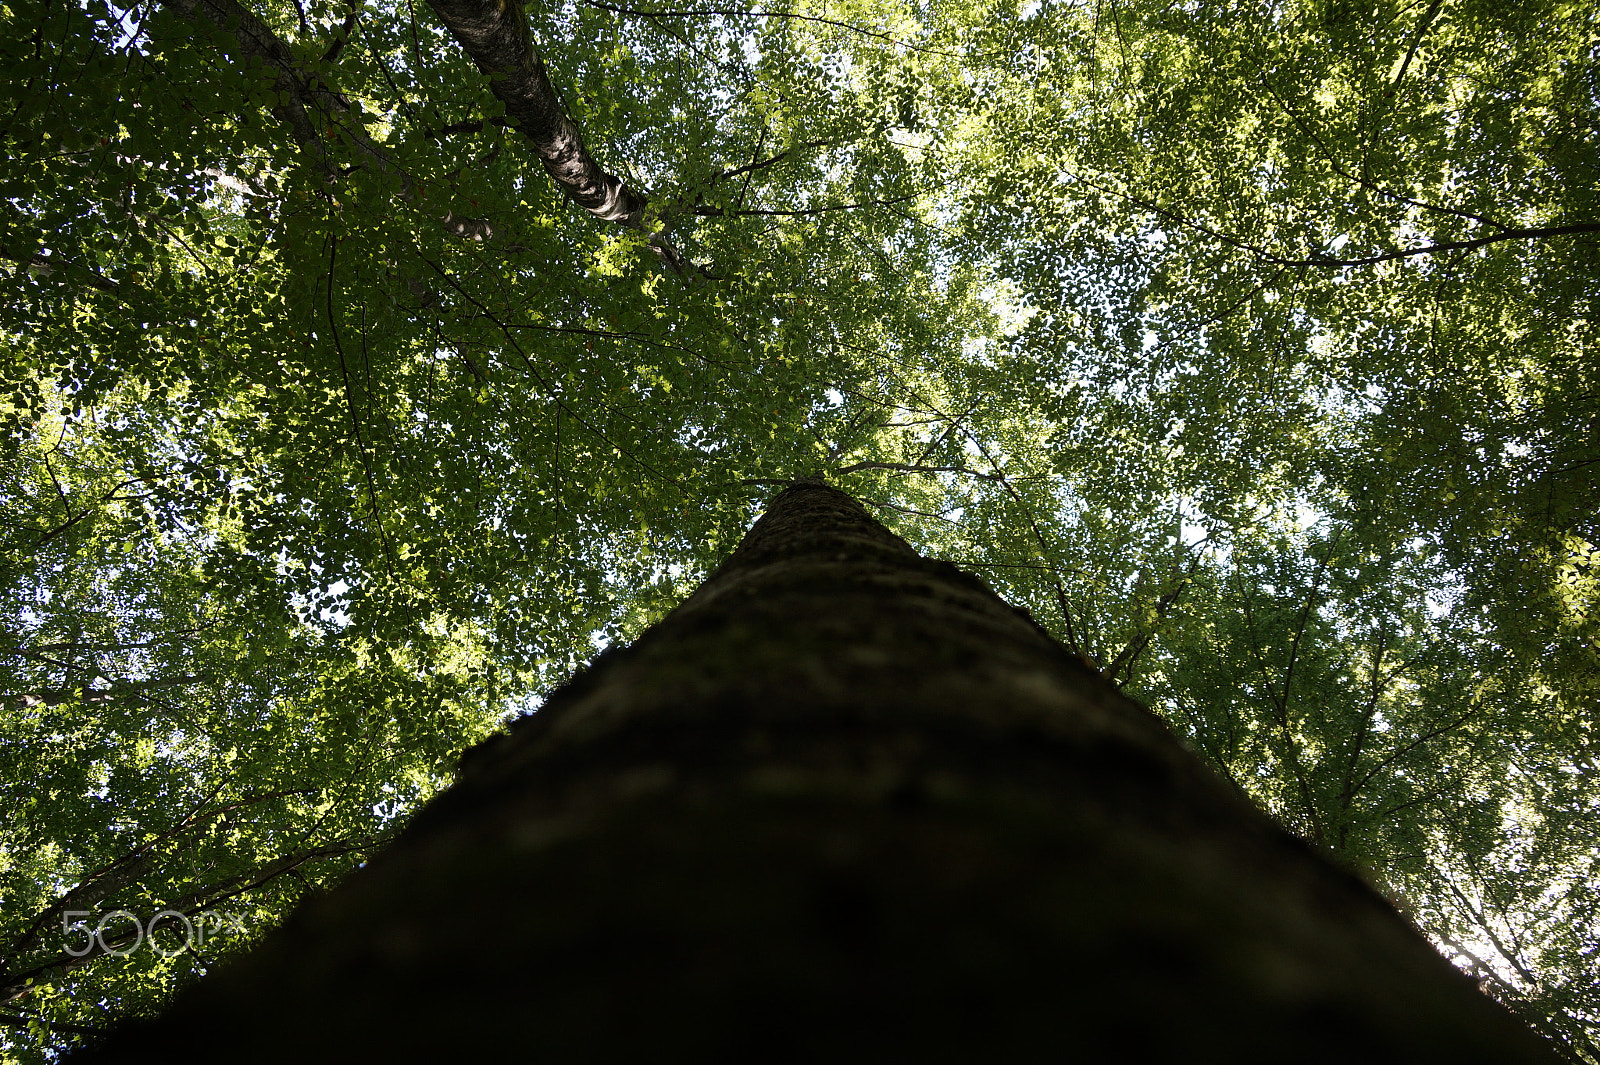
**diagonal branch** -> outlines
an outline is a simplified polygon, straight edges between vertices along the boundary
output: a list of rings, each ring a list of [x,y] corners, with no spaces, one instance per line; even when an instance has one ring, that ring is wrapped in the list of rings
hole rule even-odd
[[[545,66],[533,45],[525,12],[516,0],[428,0],[432,8],[481,72],[489,76],[491,92],[505,104],[507,116],[532,146],[544,168],[574,203],[601,219],[634,227],[641,225],[647,197],[601,167],[589,153],[578,126],[567,116],[549,79]]]
[[[1116,188],[1101,184],[1079,173],[1071,173],[1071,177],[1096,190],[1122,199],[1177,224],[1201,233],[1227,245],[1249,253],[1264,261],[1283,267],[1310,267],[1332,269],[1371,265],[1416,256],[1448,252],[1466,252],[1507,240],[1531,240],[1596,233],[1600,233],[1600,222],[1582,222],[1556,226],[1507,229],[1487,236],[1463,240],[1445,241],[1354,259],[1341,259],[1319,254],[1309,258],[1295,259],[1285,257],[1149,200]]]
[[[742,175],[747,175],[778,163],[795,151],[828,145],[835,142],[825,139],[797,142],[769,157],[733,169],[718,171],[709,178],[712,182],[725,180]]]
[[[1473,716],[1474,711],[1470,710],[1453,720],[1423,734],[1411,742],[1391,753],[1376,764],[1355,786],[1356,792],[1365,787],[1375,775],[1391,764],[1429,741],[1458,727]]]
[[[1399,69],[1390,86],[1390,96],[1397,89],[1405,77],[1422,41],[1442,6],[1443,0],[1433,0],[1419,21],[1408,51]]]
[[[1148,630],[1135,634],[1102,672],[1106,679],[1119,686],[1132,679],[1134,664],[1152,641],[1169,611],[1187,589],[1199,564],[1198,553],[1192,560],[1188,571],[1173,589],[1160,597],[1154,607],[1154,617]],[[1117,681],[1117,675],[1127,669],[1127,676],[1124,681]]]
[[[1341,165],[1332,149],[1302,117],[1289,104],[1274,86],[1263,67],[1260,77],[1261,84],[1277,104],[1279,108],[1302,133],[1316,145],[1328,166],[1335,173],[1349,181],[1394,201],[1436,213],[1445,214],[1481,223],[1502,231],[1511,228],[1493,218],[1409,197],[1351,171]]]

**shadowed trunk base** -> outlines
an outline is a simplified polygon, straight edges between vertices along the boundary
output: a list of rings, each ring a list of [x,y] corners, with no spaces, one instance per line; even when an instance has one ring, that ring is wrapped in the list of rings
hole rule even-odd
[[[423,811],[388,853],[295,916],[261,951],[195,989],[158,1023],[124,1032],[94,1062],[436,1061],[510,1057],[553,1062],[668,1061],[722,1062],[1081,1061],[1498,1063],[1555,1061],[1538,1041],[1440,957],[1366,885],[1317,857],[1222,785],[1147,711],[1122,697],[974,578],[918,556],[841,492],[807,483],[782,492],[731,559],[679,608],[628,649],[609,653],[508,734],[468,753],[458,785]]]

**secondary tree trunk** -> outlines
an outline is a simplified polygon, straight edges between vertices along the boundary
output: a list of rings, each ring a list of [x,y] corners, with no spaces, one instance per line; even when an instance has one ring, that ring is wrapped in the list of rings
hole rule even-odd
[[[505,105],[507,116],[533,147],[546,171],[575,203],[601,219],[636,226],[641,222],[647,199],[617,176],[604,170],[591,156],[575,123],[567,116],[551,83],[542,59],[532,45],[527,17],[519,0],[428,0],[431,7],[482,73],[491,76],[490,89]]]
[[[1363,882],[1325,862],[1227,789],[1149,712],[1120,695],[972,576],[920,557],[841,491],[803,483],[781,493],[724,567],[632,647],[609,653],[506,735],[469,753],[456,786],[420,814],[391,850],[296,916],[253,957],[199,987],[156,1025],[122,1033],[102,1061],[693,1061],[697,1062],[1076,1061],[1503,1063],[1555,1060],[1531,1035],[1445,962]]]

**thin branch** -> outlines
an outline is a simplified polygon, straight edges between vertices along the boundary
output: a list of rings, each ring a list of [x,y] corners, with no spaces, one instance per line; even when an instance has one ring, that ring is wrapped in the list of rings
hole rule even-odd
[[[1194,570],[1198,565],[1199,559],[1197,555],[1191,561],[1190,572],[1182,578],[1176,588],[1157,599],[1154,610],[1155,618],[1149,629],[1130,640],[1105,669],[1103,675],[1108,680],[1121,686],[1116,677],[1126,667],[1131,680],[1133,665],[1152,641],[1167,613],[1189,586]]]
[[[1331,539],[1313,574],[1306,601],[1300,613],[1291,643],[1283,681],[1284,699],[1288,699],[1290,685],[1298,658],[1298,652],[1326,570],[1333,557],[1344,529],[1338,529]]]
[[[360,420],[336,318],[334,304],[334,292],[337,246],[339,239],[337,232],[329,232],[329,268],[326,289],[326,314],[334,347],[337,354],[342,377],[343,391],[359,458],[364,472],[369,495],[369,509],[392,574],[396,564],[379,507],[376,485],[368,448],[362,436]]]
[[[1003,479],[999,474],[985,473],[964,467],[946,466],[930,466],[883,462],[859,462],[848,466],[835,469],[833,473],[842,475],[869,469],[878,469],[917,473],[958,473],[997,483]]]
[[[1479,929],[1483,931],[1504,960],[1516,970],[1532,987],[1537,988],[1541,985],[1541,980],[1522,962],[1520,953],[1508,947],[1496,932],[1488,916],[1483,912],[1481,907],[1474,907],[1451,877],[1444,877],[1445,881],[1461,906],[1467,911]]]
[[[1600,232],[1600,222],[1581,222],[1561,226],[1512,229],[1476,239],[1442,242],[1356,259],[1337,259],[1327,256],[1299,259],[1286,258],[1138,196],[1102,185],[1080,174],[1073,174],[1076,179],[1099,191],[1118,196],[1163,218],[1206,235],[1220,242],[1250,253],[1267,262],[1284,267],[1312,267],[1332,269],[1370,265],[1420,255],[1449,252],[1466,252],[1506,240],[1529,240]]]
[[[337,842],[286,856],[250,872],[192,894],[185,901],[175,901],[164,907],[190,917],[213,909],[220,903],[245,895],[275,878],[316,860],[369,851],[382,840],[378,837],[351,837]],[[106,955],[95,950],[75,955],[63,951],[33,967],[0,975],[0,1001],[9,1002],[30,992],[40,980],[50,974],[60,975],[85,966]],[[135,940],[112,940],[103,944],[110,952],[125,947]]]
[[[108,643],[104,644],[73,642],[42,644],[35,645],[33,650],[39,652],[71,652],[116,653],[122,651],[155,647],[177,638],[197,634],[215,626],[218,622],[212,622],[205,625],[176,630],[151,640],[128,643]]]
[[[796,151],[829,145],[832,141],[824,139],[797,143],[770,157],[729,170],[719,171],[711,176],[711,181],[718,181],[749,174],[777,163]]]
[[[1370,265],[1414,256],[1454,251],[1465,252],[1507,240],[1528,240],[1600,232],[1600,222],[1585,222],[1561,226],[1514,229],[1476,239],[1444,242],[1358,259],[1340,260],[1321,258],[1302,260],[1287,260],[1270,257],[1273,261],[1289,266],[1345,267]]]
[[[691,207],[691,213],[701,216],[713,217],[730,216],[775,216],[790,217],[807,216],[842,210],[888,206],[919,199],[922,193],[915,193],[898,197],[824,206],[815,208],[790,210],[745,208],[741,209],[717,208],[702,204]]]
[[[337,60],[347,43],[357,20],[360,8],[359,2],[352,2],[349,10],[340,29],[336,34],[333,43],[324,54],[320,60],[320,64],[330,64]]]
[[[918,464],[924,462],[938,451],[951,436],[959,430],[963,422],[975,412],[981,403],[983,398],[980,393],[972,401],[964,412],[948,424],[943,433],[925,447],[918,460]],[[934,424],[943,419],[933,419]]]
[[[1295,779],[1312,833],[1313,840],[1318,843],[1324,842],[1324,834],[1317,806],[1313,800],[1289,716],[1289,687],[1292,676],[1294,652],[1290,654],[1289,667],[1286,671],[1282,688],[1278,689],[1273,685],[1264,652],[1261,647],[1249,598],[1241,586],[1240,591],[1241,603],[1253,653],[1275,710],[1276,723],[1283,745],[1283,758]],[[1297,646],[1307,621],[1307,612],[1303,610],[1293,642]],[[1320,580],[1321,566],[1306,605],[1308,610],[1315,596],[1315,585]]]
[[[479,132],[491,125],[502,128],[514,128],[513,123],[501,117],[486,120],[478,119],[468,120],[451,124],[438,128],[425,128],[422,135],[432,139],[441,139],[459,135]]]
[[[302,72],[289,45],[237,0],[160,0],[167,7],[187,20],[208,22],[233,42],[232,57],[239,61],[256,59],[275,74],[274,85],[278,100],[270,112],[291,128],[295,141],[315,155],[319,166],[330,181],[343,173],[333,160],[321,130],[337,125],[368,163],[381,172],[396,176],[402,184],[402,198],[409,200],[415,196],[415,184],[410,175],[395,165],[385,151],[367,136],[359,124],[343,121],[355,112],[348,99],[319,80]]]
[[[1287,101],[1278,93],[1263,69],[1260,82],[1277,103],[1279,107],[1302,132],[1317,145],[1330,169],[1345,179],[1395,201],[1421,209],[1475,221],[1503,231],[1510,227],[1492,218],[1411,198],[1361,176],[1349,172],[1337,162],[1331,149],[1289,105]]]
[[[22,710],[40,706],[60,706],[79,698],[84,704],[98,704],[109,703],[125,697],[159,689],[205,683],[212,679],[211,674],[193,674],[167,678],[134,682],[126,682],[109,690],[101,691],[90,689],[55,689],[22,694],[14,697]]]
[[[1407,53],[1390,87],[1391,93],[1398,89],[1410,66],[1426,33],[1441,7],[1444,0],[1432,0],[1428,8],[1421,17]]]
[[[972,58],[961,53],[950,52],[909,43],[891,35],[844,22],[818,16],[804,15],[796,12],[710,8],[695,10],[644,10],[628,8],[595,0],[584,0],[585,5],[619,14],[645,18],[659,18],[674,17],[693,18],[711,16],[742,18],[777,18],[828,25],[889,43],[909,50],[952,58]]]
[[[914,509],[896,504],[870,499],[863,497],[861,501],[871,505],[913,515],[942,521],[950,524],[959,526],[959,522],[943,515]]]
[[[1473,716],[1473,711],[1469,711],[1454,720],[1424,734],[1405,746],[1396,750],[1376,764],[1357,784],[1355,790],[1359,791],[1381,770],[1425,743],[1458,727]]]
[[[1344,781],[1339,803],[1341,810],[1348,810],[1357,790],[1354,780],[1354,775],[1377,712],[1377,703],[1390,678],[1385,678],[1381,671],[1381,665],[1387,646],[1387,634],[1381,631],[1373,653],[1372,674],[1369,696],[1349,752],[1343,777]],[[1341,828],[1341,833],[1346,832],[1347,826]]]

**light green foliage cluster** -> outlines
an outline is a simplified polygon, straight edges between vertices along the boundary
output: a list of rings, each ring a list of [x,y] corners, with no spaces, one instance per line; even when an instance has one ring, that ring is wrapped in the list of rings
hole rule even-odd
[[[297,77],[341,98],[302,140],[277,72],[178,2],[119,9],[97,0],[5,0],[0,18],[0,835],[0,1044],[15,1061],[44,1061],[83,1030],[156,1005],[367,854],[448,777],[457,755],[611,642],[630,639],[695,587],[783,480],[827,474],[920,548],[977,571],[1107,676],[1149,701],[1224,774],[1305,837],[1364,869],[1438,944],[1576,1061],[1600,1062],[1600,926],[1590,885],[1600,878],[1599,410],[1595,373],[1600,19],[1588,5],[1548,2],[1100,4],[808,0],[761,15],[573,2],[530,8],[535,43],[597,160],[651,198],[642,229],[607,228],[562,200],[471,63],[424,5],[267,0],[247,6],[293,53]],[[64,912],[234,917],[229,932],[184,950],[70,959]],[[668,241],[694,268],[670,272],[649,241]]]

